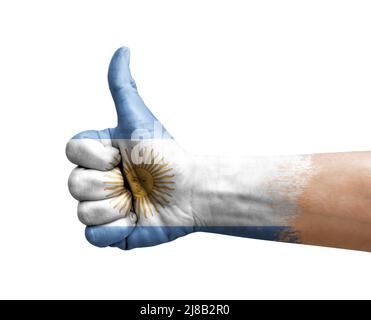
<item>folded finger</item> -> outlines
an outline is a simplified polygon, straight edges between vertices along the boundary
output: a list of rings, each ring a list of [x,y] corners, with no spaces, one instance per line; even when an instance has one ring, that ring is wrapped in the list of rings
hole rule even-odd
[[[104,225],[98,226],[87,227],[85,231],[85,235],[88,242],[95,246],[100,247],[106,247],[111,245],[115,243],[124,241],[133,231],[135,229],[136,217],[135,213],[131,212],[129,216]]]
[[[104,171],[110,170],[117,166],[121,159],[120,153],[118,149],[112,146],[109,130],[107,129],[102,131],[86,131],[79,134],[74,137],[67,143],[66,150],[66,155],[71,162],[82,167]]]
[[[80,221],[87,226],[91,226],[104,224],[109,223],[129,215],[132,205],[132,197],[130,192],[125,189],[122,193],[115,197],[108,199],[96,201],[87,201],[79,202],[78,207],[78,216]]]
[[[71,173],[68,182],[69,189],[72,196],[79,201],[91,201],[102,200],[114,197],[119,195],[125,191],[123,175],[118,167],[115,168],[109,171],[102,171],[90,169],[86,169],[82,167],[76,167]]]

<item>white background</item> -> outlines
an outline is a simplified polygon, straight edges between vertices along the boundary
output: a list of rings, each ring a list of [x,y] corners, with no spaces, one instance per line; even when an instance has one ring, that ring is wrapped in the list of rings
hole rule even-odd
[[[282,154],[371,149],[371,5],[369,1],[264,1],[215,1],[150,1],[14,1],[0,2],[0,126],[2,141],[1,155],[0,260],[0,298],[120,298],[124,299],[203,298],[371,298],[371,254],[351,251],[267,242],[208,234],[194,234],[158,247],[124,252],[117,249],[96,249],[84,240],[83,227],[76,218],[76,202],[69,195],[66,182],[72,166],[64,155],[65,144],[72,135],[86,129],[99,129],[115,126],[115,112],[106,81],[108,63],[115,49],[124,44],[132,49],[132,70],[142,96],[154,113],[185,148],[194,153],[234,154]]]

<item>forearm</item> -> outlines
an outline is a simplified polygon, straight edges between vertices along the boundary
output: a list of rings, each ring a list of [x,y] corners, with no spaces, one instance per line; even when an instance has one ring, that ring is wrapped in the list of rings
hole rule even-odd
[[[193,189],[192,205],[198,229],[205,231],[219,232],[264,239],[296,242],[365,250],[371,250],[371,204],[369,195],[371,175],[371,153],[367,152],[358,153],[342,153],[299,156],[236,159],[216,157],[196,157],[194,171],[198,182]]]

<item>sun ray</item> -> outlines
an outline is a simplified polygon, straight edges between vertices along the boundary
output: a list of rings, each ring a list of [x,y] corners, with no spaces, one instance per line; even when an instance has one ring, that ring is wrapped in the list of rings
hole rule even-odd
[[[112,172],[110,173],[105,175],[105,177],[111,178],[114,179],[121,179],[121,180],[123,179],[121,173],[120,174],[120,175],[116,173]]]
[[[154,199],[153,200],[157,203],[162,207],[165,208],[163,203],[153,194],[155,193],[152,193],[148,196]]]
[[[140,199],[142,199],[143,212],[144,210],[145,216],[147,216],[148,218],[148,216],[151,212],[150,207],[149,209],[148,200],[147,202],[148,197],[144,197]]]
[[[119,175],[111,175],[107,174],[106,176],[105,174],[105,178],[106,178],[119,181],[123,181],[123,178],[118,176]]]
[[[155,167],[157,162],[156,161],[156,157],[153,157],[151,160],[151,162],[147,163],[145,167],[144,168],[149,171],[152,171],[154,167]]]
[[[129,199],[131,198],[130,195],[125,194],[125,195],[120,196],[117,203],[115,204],[114,208],[115,208],[121,205],[120,210],[121,211],[125,206],[126,208]]]
[[[114,186],[110,187],[107,187],[103,189],[107,191],[108,190],[123,190],[123,186]]]
[[[156,187],[157,188],[153,188],[154,191],[161,192],[161,193],[166,195],[167,196],[171,198],[173,196],[171,194],[161,189]]]
[[[169,168],[167,169],[162,171],[156,174],[153,174],[153,176],[154,178],[158,176],[160,176],[164,174],[169,172],[169,171],[173,170],[173,168]]]
[[[109,190],[107,191],[112,190],[122,190],[123,192],[124,188],[123,184],[120,185],[109,185],[105,186],[104,190],[106,191]]]
[[[161,170],[167,167],[169,165],[167,164],[161,164],[163,165],[159,165],[150,173],[155,175]]]
[[[113,181],[107,182],[107,181],[103,183],[106,184],[107,184],[113,187],[120,187],[124,185],[123,182],[124,181]]]
[[[106,198],[109,198],[121,195],[122,194],[122,190],[118,190],[114,191],[106,195]]]
[[[151,166],[151,165],[155,163],[155,156],[153,150],[154,149],[151,149],[147,159],[145,159],[145,163],[143,164],[143,168],[149,170]]]
[[[170,202],[163,196],[163,195],[158,192],[154,190],[153,189],[153,194],[161,199],[163,202],[168,203]]]
[[[106,180],[102,181],[105,186],[104,191],[107,191],[105,197],[110,199],[110,203],[114,209],[118,209],[120,213],[123,212],[126,217],[130,210],[131,206],[131,202],[132,196],[130,192],[124,188],[124,179],[121,171],[117,166],[104,176]]]
[[[150,196],[148,196],[148,199],[149,201],[152,205],[155,211],[158,213],[159,211],[155,203],[156,202],[152,200]]]
[[[141,213],[141,209],[140,200],[142,199],[138,198],[137,197],[136,202],[137,206],[136,207],[138,213],[140,214]]]
[[[144,214],[144,217],[147,218],[147,211],[144,204],[144,199],[142,196],[139,200],[141,205],[142,210]]]
[[[104,181],[104,184],[109,184],[113,182],[117,182],[123,184],[124,180],[122,178],[121,180],[117,178],[109,177],[111,176],[106,176],[106,178],[112,179],[109,181]]]
[[[173,175],[163,175],[165,176],[161,176],[153,179],[156,181],[161,181],[167,179],[172,178],[175,176]]]
[[[158,181],[158,185],[165,184],[174,184],[174,181]]]

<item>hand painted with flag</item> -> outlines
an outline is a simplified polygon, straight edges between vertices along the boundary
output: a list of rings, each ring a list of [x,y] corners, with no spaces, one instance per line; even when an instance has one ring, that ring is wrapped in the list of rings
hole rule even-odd
[[[371,251],[371,207],[369,203],[370,195],[365,191],[371,189],[371,152],[267,157],[235,157],[231,149],[229,157],[194,156],[183,151],[146,106],[140,96],[129,69],[129,49],[120,47],[115,53],[110,63],[108,75],[109,85],[117,111],[118,127],[99,131],[86,131],[76,135],[67,144],[66,153],[69,160],[79,166],[70,174],[69,185],[71,194],[79,201],[78,214],[80,221],[86,225],[86,239],[97,247],[114,246],[124,250],[161,244],[196,231],[211,232],[259,239],[302,243]]]
[[[191,188],[184,175],[184,167],[188,161],[188,156],[176,143],[146,106],[139,95],[129,69],[130,50],[124,47],[116,51],[110,63],[108,75],[109,85],[118,115],[118,127],[99,131],[86,131],[76,135],[67,144],[66,153],[69,160],[79,166],[72,173],[69,180],[69,187],[72,195],[79,201],[78,214],[80,221],[86,225],[86,236],[89,242],[99,247],[116,246],[125,249],[154,245],[172,240],[193,231],[194,219],[188,200]]]

